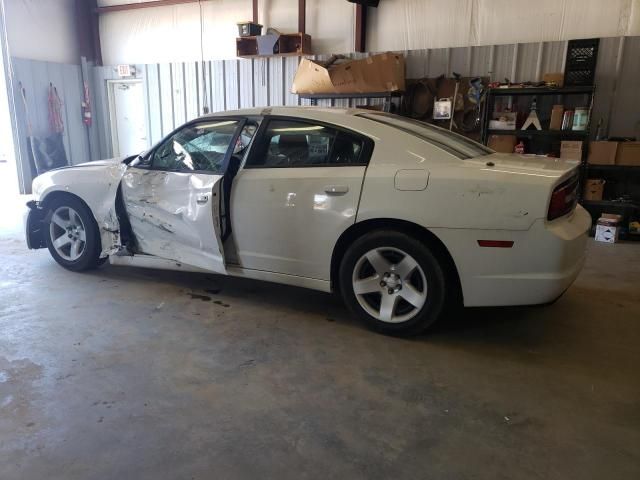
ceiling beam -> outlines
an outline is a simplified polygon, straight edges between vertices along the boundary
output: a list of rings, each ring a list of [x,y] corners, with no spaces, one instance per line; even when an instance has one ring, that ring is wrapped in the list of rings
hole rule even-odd
[[[355,52],[366,52],[366,42],[367,20],[367,9],[368,7],[361,4],[356,4],[355,27]]]
[[[298,5],[298,33],[306,33],[306,0],[299,0]]]
[[[99,33],[98,16],[96,12],[97,4],[97,0],[75,0],[75,8],[78,42],[80,49],[80,56],[97,65],[102,65],[101,49]]]
[[[157,7],[175,5],[194,3],[198,3],[200,0],[158,0],[141,3],[130,3],[118,5],[99,7],[96,10],[98,14],[103,14],[113,12],[131,10],[135,10],[145,8]]]

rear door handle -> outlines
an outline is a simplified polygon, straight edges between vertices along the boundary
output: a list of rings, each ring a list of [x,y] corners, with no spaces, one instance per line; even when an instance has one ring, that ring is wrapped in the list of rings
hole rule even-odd
[[[325,193],[329,194],[330,195],[342,195],[346,194],[349,190],[349,187],[346,185],[327,185],[324,189]]]
[[[207,195],[201,195],[196,198],[196,203],[200,205],[203,205],[207,203],[209,199],[209,196]]]

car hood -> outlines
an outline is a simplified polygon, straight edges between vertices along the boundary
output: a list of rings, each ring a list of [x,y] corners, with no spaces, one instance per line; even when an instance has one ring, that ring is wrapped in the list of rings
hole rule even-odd
[[[75,166],[81,167],[88,166],[107,166],[121,163],[131,157],[129,156],[124,156],[122,157],[117,157],[109,159],[98,160],[87,162],[81,163]]]
[[[103,167],[115,165],[122,163],[126,160],[133,158],[130,156],[124,156],[108,159],[98,160],[86,162],[74,165],[65,166],[50,170],[49,171],[67,170],[70,169],[90,167]]]
[[[525,155],[502,153],[496,153],[465,161],[483,167],[481,168],[491,167],[493,171],[507,173],[556,178],[561,177],[570,172],[578,167],[579,163],[575,161],[536,155]],[[493,163],[493,166],[488,164]]]

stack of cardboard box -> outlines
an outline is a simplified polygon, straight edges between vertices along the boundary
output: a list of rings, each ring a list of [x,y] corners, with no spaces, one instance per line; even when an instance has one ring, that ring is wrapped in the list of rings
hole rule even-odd
[[[403,54],[383,53],[361,59],[325,65],[303,57],[296,72],[291,91],[298,94],[321,94],[366,93],[405,91],[405,60]]]
[[[621,142],[599,141],[591,141],[589,149],[588,163],[600,165],[613,165],[640,166],[640,142]]]
[[[589,143],[589,151],[587,160],[588,164],[599,165],[640,166],[640,142],[623,142],[601,141],[593,141]],[[605,180],[601,178],[590,178],[585,181],[583,197],[586,200],[602,200]],[[582,157],[582,141],[561,141],[561,158],[569,160],[580,160]]]
[[[560,159],[568,160],[580,162],[582,158],[583,141],[562,141],[561,144]]]

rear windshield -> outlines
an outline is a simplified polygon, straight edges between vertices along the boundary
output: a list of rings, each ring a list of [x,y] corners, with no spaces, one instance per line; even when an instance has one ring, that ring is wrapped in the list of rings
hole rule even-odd
[[[388,125],[404,132],[410,134],[446,151],[461,159],[469,159],[494,153],[492,150],[466,137],[427,123],[383,112],[360,113],[358,116],[381,123]]]

